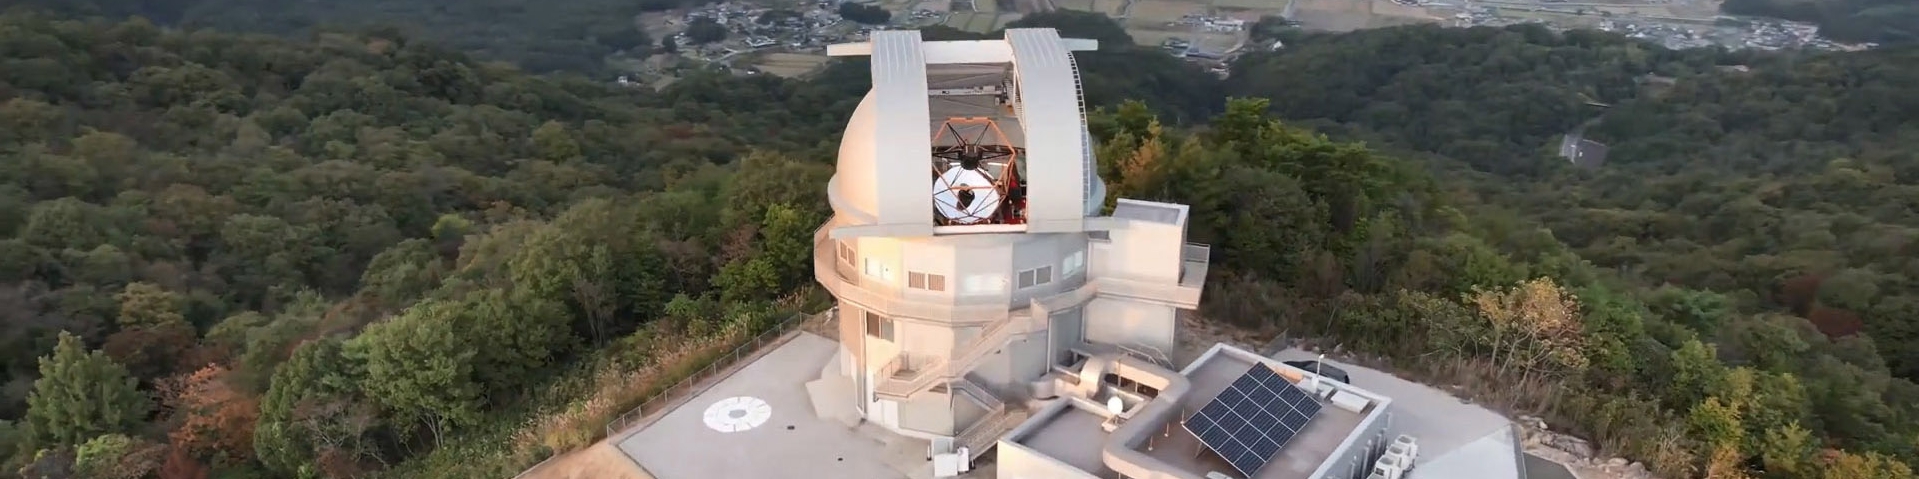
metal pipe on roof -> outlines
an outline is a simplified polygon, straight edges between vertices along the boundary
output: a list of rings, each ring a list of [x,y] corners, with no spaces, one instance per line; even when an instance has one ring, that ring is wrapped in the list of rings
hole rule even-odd
[[[1155,426],[1166,424],[1178,419],[1180,399],[1191,390],[1191,383],[1185,376],[1148,361],[1130,356],[1116,355],[1110,357],[1112,373],[1159,391],[1156,397],[1138,410],[1132,418],[1111,432],[1102,450],[1102,461],[1105,466],[1131,479],[1204,479],[1203,477],[1149,455],[1136,448],[1156,433]]]

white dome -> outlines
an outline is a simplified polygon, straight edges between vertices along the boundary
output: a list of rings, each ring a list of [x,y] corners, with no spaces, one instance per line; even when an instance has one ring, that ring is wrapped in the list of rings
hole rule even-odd
[[[876,155],[876,95],[870,89],[849,118],[841,140],[835,174],[829,184],[829,202],[836,213],[850,216],[865,222],[871,222],[877,214]]]

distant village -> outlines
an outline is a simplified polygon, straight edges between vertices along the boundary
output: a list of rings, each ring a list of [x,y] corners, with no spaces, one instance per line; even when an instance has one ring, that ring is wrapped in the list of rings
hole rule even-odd
[[[1764,18],[1720,16],[1707,21],[1678,21],[1674,19],[1640,17],[1629,15],[1609,15],[1596,12],[1584,12],[1605,17],[1596,24],[1598,30],[1618,33],[1674,49],[1720,46],[1733,49],[1754,49],[1771,50],[1794,49],[1829,50],[1859,50],[1876,47],[1872,44],[1846,44],[1832,41],[1818,35],[1815,24]],[[1516,18],[1500,7],[1475,5],[1453,16],[1453,26],[1495,26],[1526,23],[1540,23],[1556,30],[1572,29],[1568,26],[1532,18]],[[1438,4],[1422,0],[1393,0],[1397,3],[1425,6]],[[1539,11],[1553,11],[1553,3],[1541,3]]]
[[[746,63],[735,66],[734,59],[757,53],[783,52],[817,58],[829,44],[865,41],[874,29],[905,28],[941,23],[949,13],[922,9],[908,12],[894,12],[887,25],[863,25],[842,17],[839,1],[825,0],[795,8],[775,8],[741,1],[707,4],[668,20],[679,55],[654,57],[638,68],[636,74],[619,78],[620,84],[661,86],[672,78],[660,72],[688,63],[721,67],[747,76],[765,73],[759,64]],[[1817,35],[1817,28],[1809,24],[1766,19],[1720,17],[1715,23],[1703,24],[1621,15],[1602,14],[1597,29],[1615,32],[1677,49],[1718,45],[1733,48],[1854,50],[1873,46],[1837,44]],[[1493,26],[1523,23],[1541,23],[1561,31],[1568,27],[1532,18],[1516,18],[1499,7],[1474,4],[1471,0],[1390,0],[1401,5],[1445,9],[1460,13],[1452,14],[1453,26]],[[1247,51],[1280,49],[1284,44],[1236,45],[1223,49],[1218,45],[1207,46],[1183,37],[1167,38],[1159,45],[1170,54],[1193,62],[1223,76],[1231,59]],[[1240,33],[1251,26],[1246,20],[1193,13],[1166,25],[1198,34]],[[728,35],[722,40],[699,44],[685,32],[687,27],[706,20],[724,28]],[[1543,2],[1533,11],[1553,11],[1554,3]]]

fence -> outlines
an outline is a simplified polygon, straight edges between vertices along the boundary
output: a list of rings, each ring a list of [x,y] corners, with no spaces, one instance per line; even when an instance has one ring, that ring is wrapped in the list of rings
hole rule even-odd
[[[605,426],[607,437],[611,437],[655,413],[673,407],[676,400],[689,398],[705,390],[711,384],[701,385],[705,380],[718,375],[743,359],[750,357],[761,349],[780,340],[789,332],[805,327],[810,331],[824,326],[809,323],[829,321],[836,316],[832,310],[816,314],[795,314],[737,347],[730,352],[715,359],[705,367],[691,374],[674,384],[654,394],[635,408],[617,417]]]

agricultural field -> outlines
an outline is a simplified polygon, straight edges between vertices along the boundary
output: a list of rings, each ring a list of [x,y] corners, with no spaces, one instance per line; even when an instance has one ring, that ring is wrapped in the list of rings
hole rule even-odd
[[[1187,0],[1135,0],[1131,6],[1130,15],[1126,22],[1126,26],[1130,28],[1142,27],[1156,29],[1166,29],[1168,23],[1179,21],[1183,16],[1191,14],[1204,14],[1210,10],[1210,5],[1206,2]]]
[[[1292,0],[1297,3],[1294,7],[1294,20],[1299,22],[1305,28],[1312,30],[1340,32],[1364,29],[1373,25],[1373,0]]]
[[[791,53],[770,53],[759,59],[753,66],[768,74],[789,78],[801,76],[814,72],[827,62],[828,57],[822,55]]]
[[[993,13],[973,12],[955,12],[948,17],[944,25],[961,30],[978,33],[987,33],[995,30],[997,26],[1003,24],[1002,17],[1011,16]]]
[[[1252,16],[1256,19],[1261,15],[1278,15],[1285,10],[1286,6],[1291,0],[1215,0],[1212,6],[1224,10],[1242,10],[1256,12],[1259,14]]]
[[[1110,17],[1117,17],[1125,13],[1125,7],[1128,0],[1051,0],[1058,9],[1067,10],[1084,11],[1104,14]]]

